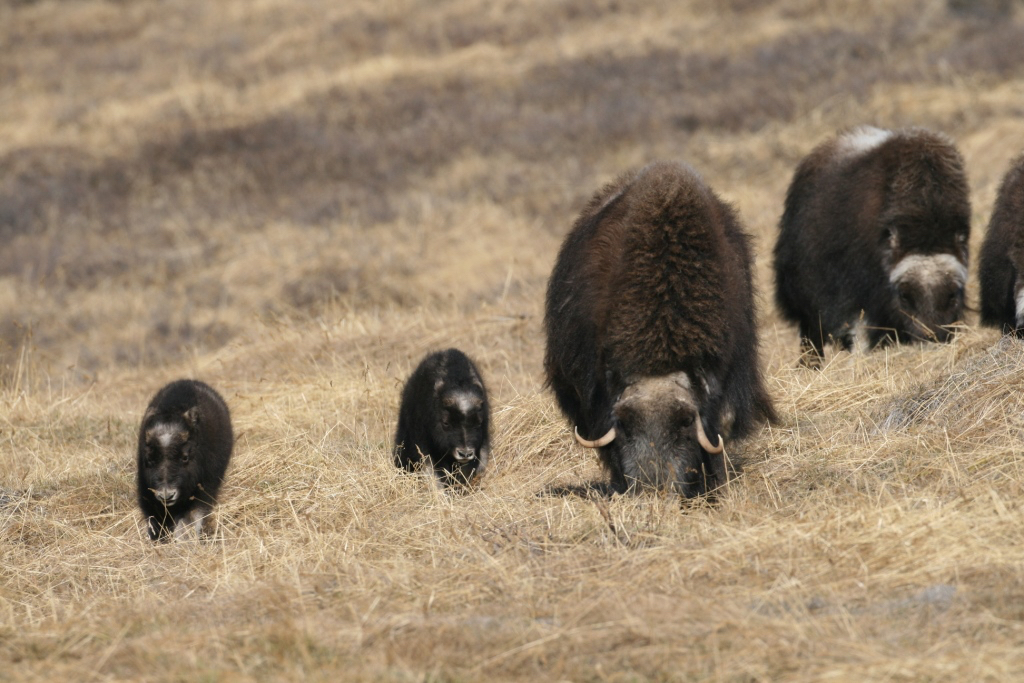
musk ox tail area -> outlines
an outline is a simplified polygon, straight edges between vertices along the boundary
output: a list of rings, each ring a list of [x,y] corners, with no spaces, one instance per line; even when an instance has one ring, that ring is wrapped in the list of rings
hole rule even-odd
[[[548,284],[545,317],[546,342],[545,373],[561,410],[574,426],[581,444],[596,447],[617,491],[639,485],[698,495],[725,483],[719,434],[744,437],[760,419],[775,419],[773,404],[765,389],[759,367],[749,240],[732,208],[719,199],[691,167],[676,163],[659,163],[625,174],[598,192],[583,210],[562,245]]]
[[[490,456],[490,412],[486,389],[481,375],[473,361],[460,350],[452,348],[427,355],[416,368],[403,388],[393,451],[396,466],[412,471],[422,464],[432,469],[441,485],[466,484],[482,476],[487,468]]]
[[[1011,333],[1019,337],[1024,335],[1024,154],[1020,154],[1014,161],[1002,180],[995,205],[981,250],[979,273],[979,281],[981,289],[981,321],[983,325],[1002,328],[1004,333]]]
[[[207,519],[213,511],[230,458],[234,441],[229,410],[222,397],[210,386],[200,381],[183,379],[170,383],[157,392],[146,409],[139,432],[137,455],[137,487],[138,501],[151,539],[157,541],[194,532],[200,536],[207,530]]]

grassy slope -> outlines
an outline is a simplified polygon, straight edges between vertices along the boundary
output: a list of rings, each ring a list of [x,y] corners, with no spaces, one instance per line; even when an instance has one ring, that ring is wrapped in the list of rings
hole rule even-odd
[[[507,2],[104,2],[84,0],[0,5],[0,680],[435,679],[1007,680],[1024,670],[1024,528],[1021,509],[1024,349],[988,331],[970,331],[952,345],[837,356],[821,374],[794,369],[797,336],[771,309],[769,251],[791,169],[813,144],[842,126],[931,126],[955,137],[967,161],[974,197],[975,254],[1005,165],[1024,147],[1024,28],[1019,20],[952,13],[938,2],[834,2],[747,0],[629,4],[575,0]],[[659,158],[687,159],[736,207],[758,242],[764,357],[783,423],[729,449],[747,468],[714,509],[646,496],[606,501],[585,496],[586,483],[603,479],[591,454],[580,452],[541,383],[541,303],[547,274],[563,234],[591,192],[623,170]],[[196,375],[223,390],[240,434],[213,542],[154,547],[143,539],[133,501],[133,443],[142,408],[161,382]],[[457,344],[480,360],[496,405],[495,469],[480,489],[448,499],[391,466],[388,450],[400,384],[425,350]]]

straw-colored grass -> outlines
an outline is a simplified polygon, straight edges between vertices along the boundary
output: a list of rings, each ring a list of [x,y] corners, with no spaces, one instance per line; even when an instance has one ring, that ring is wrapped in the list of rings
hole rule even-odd
[[[797,160],[836,129],[858,124],[930,126],[954,137],[966,158],[972,189],[975,254],[1007,163],[1024,148],[1024,28],[1012,2],[750,0],[631,3],[577,0],[372,2],[42,0],[0,3],[0,680],[164,680],[1005,681],[1024,675],[1024,344],[976,327],[975,313],[953,344],[831,354],[820,373],[796,368],[797,338],[772,305],[770,252],[786,186]],[[713,505],[650,495],[605,498],[596,457],[578,447],[542,382],[542,304],[546,279],[562,237],[591,192],[627,168],[664,158],[688,160],[738,211],[756,241],[764,365],[782,420],[728,449],[743,471]],[[147,540],[134,501],[134,443],[142,409],[163,382],[195,376],[217,387],[231,406],[237,439],[212,538],[155,545]],[[424,352],[457,345],[479,361],[494,409],[494,467],[477,488],[450,496],[391,465],[390,446],[401,385]]]

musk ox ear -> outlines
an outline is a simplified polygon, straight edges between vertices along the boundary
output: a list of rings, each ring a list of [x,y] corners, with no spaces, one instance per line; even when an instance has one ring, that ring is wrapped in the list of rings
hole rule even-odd
[[[893,228],[886,227],[883,231],[883,244],[891,253],[895,253],[899,247],[899,239],[897,231]]]
[[[190,428],[195,428],[199,422],[199,406],[193,406],[183,414],[184,419]]]
[[[155,406],[150,406],[146,411],[142,419],[143,424],[147,422],[151,418],[156,415],[158,411]]]

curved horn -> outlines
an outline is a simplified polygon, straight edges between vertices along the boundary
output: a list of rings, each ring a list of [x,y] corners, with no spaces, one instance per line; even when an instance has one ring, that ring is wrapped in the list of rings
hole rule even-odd
[[[719,433],[718,438],[718,443],[717,447],[712,445],[707,436],[704,430],[701,418],[698,411],[696,418],[696,426],[698,442],[705,451],[711,454],[717,454],[724,451],[724,441]]]
[[[574,427],[574,432],[576,440],[583,446],[587,448],[595,448],[602,447],[612,442],[616,436],[615,428],[613,427],[603,436],[597,440],[591,441],[585,439],[580,436],[578,432],[578,427]]]

